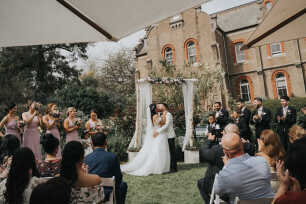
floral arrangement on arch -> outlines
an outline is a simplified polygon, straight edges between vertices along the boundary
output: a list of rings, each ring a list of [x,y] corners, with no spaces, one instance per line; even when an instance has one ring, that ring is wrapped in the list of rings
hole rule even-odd
[[[185,80],[181,77],[177,78],[163,77],[151,78],[153,77],[149,77],[146,79],[149,83],[154,84],[163,84],[167,85],[171,84],[175,84],[179,85],[185,83]]]

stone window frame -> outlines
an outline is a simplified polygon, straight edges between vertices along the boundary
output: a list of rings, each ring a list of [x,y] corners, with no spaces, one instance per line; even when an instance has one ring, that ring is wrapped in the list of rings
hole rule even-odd
[[[280,73],[281,73],[285,76],[287,89],[288,96],[291,97],[291,88],[290,77],[287,71],[283,70],[277,70],[272,73],[272,82],[273,94],[275,99],[278,99],[278,96],[276,84],[276,75]]]
[[[285,48],[283,40],[282,42],[271,43],[271,44],[266,45],[267,49],[267,56],[269,57],[273,57],[283,55],[285,52]],[[269,45],[273,44],[277,44],[275,43],[279,43],[281,48],[281,53],[275,54],[273,55],[271,51],[271,46]]]
[[[191,63],[189,63],[188,54],[188,50],[187,45],[191,42],[193,42],[195,44],[196,54],[196,63],[199,63],[200,61],[199,45],[198,41],[194,38],[190,38],[186,40],[184,44],[185,58],[186,63],[189,64]]]
[[[236,54],[235,45],[238,43],[245,43],[245,39],[241,38],[239,39],[233,40],[232,43],[232,53],[233,53],[232,55],[234,63],[235,64],[244,63],[249,59],[248,55],[248,51],[246,48],[244,51],[245,56],[245,60],[240,62],[237,62]]]
[[[252,79],[248,76],[244,75],[245,76],[240,76],[236,81],[237,85],[236,83],[237,89],[237,94],[238,92],[237,97],[238,95],[240,100],[241,97],[240,84],[242,80],[247,80],[249,85],[249,91],[250,97],[250,101],[253,101],[254,99],[254,90],[253,83]]]
[[[263,4],[263,6],[266,10],[266,5],[267,3],[271,3],[272,5],[271,9],[273,7],[274,1],[275,0],[264,0],[262,6]]]
[[[165,56],[165,52],[167,48],[170,48],[172,51],[172,65],[175,65],[176,60],[175,49],[173,45],[171,44],[167,44],[163,46],[161,54],[164,60],[166,60]]]

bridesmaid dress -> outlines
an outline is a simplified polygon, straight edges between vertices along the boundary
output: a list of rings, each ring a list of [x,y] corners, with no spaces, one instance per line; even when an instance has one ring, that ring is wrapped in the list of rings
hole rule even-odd
[[[14,118],[5,125],[5,133],[6,131],[5,135],[8,135],[9,134],[17,136],[17,137],[21,142],[21,138],[19,130],[17,124],[18,123],[16,118]]]
[[[24,138],[23,142],[23,146],[26,147],[30,148],[33,152],[35,156],[36,160],[41,160],[42,154],[41,156],[40,138],[40,133],[38,129],[39,125],[39,120],[37,116],[35,116],[31,122],[30,124],[26,124],[23,137]],[[27,117],[30,117],[30,113],[24,113],[27,114]]]
[[[77,129],[71,132],[66,134],[66,144],[71,141],[80,141],[78,134],[78,130]],[[68,118],[68,127],[71,128],[75,126],[75,123],[73,122]]]
[[[59,140],[59,144],[58,151],[56,156],[57,158],[61,158],[61,142],[60,133],[57,126],[56,125],[54,126],[50,129],[46,131],[46,133],[50,133],[51,134]],[[53,120],[48,120],[48,123],[51,124],[55,121]]]

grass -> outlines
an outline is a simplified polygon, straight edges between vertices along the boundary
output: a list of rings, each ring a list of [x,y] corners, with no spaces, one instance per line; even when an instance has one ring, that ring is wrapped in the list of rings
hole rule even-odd
[[[199,192],[197,186],[197,180],[203,177],[205,173],[206,169],[206,164],[188,164],[178,163],[178,172],[176,173],[157,175],[153,175],[145,177],[140,177],[124,174],[124,179],[128,184],[128,190],[126,202],[128,204],[198,204],[203,203]]]

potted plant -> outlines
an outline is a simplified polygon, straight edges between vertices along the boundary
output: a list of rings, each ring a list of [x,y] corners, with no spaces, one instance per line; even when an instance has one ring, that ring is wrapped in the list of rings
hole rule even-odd
[[[196,164],[200,163],[199,148],[199,146],[196,142],[195,144],[189,145],[187,145],[184,151],[184,163],[187,164]]]
[[[137,154],[140,150],[140,148],[138,147],[130,147],[127,152],[128,154],[128,160],[129,162],[133,160],[136,156]]]

